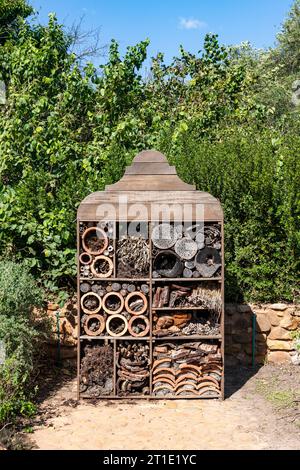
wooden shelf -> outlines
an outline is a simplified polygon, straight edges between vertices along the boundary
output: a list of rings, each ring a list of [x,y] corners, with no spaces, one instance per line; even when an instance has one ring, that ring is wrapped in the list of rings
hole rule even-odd
[[[157,311],[155,310],[164,311],[174,311],[191,310],[195,310],[204,311],[208,310],[207,308],[203,307],[173,307],[175,308],[169,307],[152,307],[152,310]]]
[[[145,340],[149,341],[150,339],[150,337],[149,336],[143,337],[123,336],[106,336],[108,335],[102,336],[96,336],[82,335],[81,334],[80,339],[89,340],[131,340],[136,341]]]
[[[80,282],[84,281],[87,282],[95,281],[106,282],[128,282],[132,283],[137,282],[142,282],[149,283],[151,279],[147,278],[123,278],[100,278],[96,277],[98,278],[80,278]]]
[[[161,337],[157,337],[153,335],[153,341],[159,341],[164,340],[162,341],[170,340],[168,341],[179,340],[218,340],[222,339],[222,335],[184,335],[170,336],[172,335]]]
[[[222,335],[181,335],[171,336],[157,337],[153,335],[153,341],[168,340],[175,340],[179,339],[179,340],[183,339],[188,340],[188,339],[193,340],[201,340],[205,339],[207,340],[222,339]],[[150,337],[142,337],[124,336],[120,337],[112,336],[95,336],[81,335],[79,339],[86,340],[114,340],[118,341],[122,340],[126,340],[138,341],[143,340],[150,341]]]
[[[152,281],[153,283],[160,282],[197,282],[216,281],[221,282],[222,280],[221,276],[216,278],[153,278]]]

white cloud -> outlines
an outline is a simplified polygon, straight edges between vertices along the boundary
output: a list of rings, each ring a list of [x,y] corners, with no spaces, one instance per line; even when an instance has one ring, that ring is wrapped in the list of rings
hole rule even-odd
[[[203,28],[207,26],[206,23],[197,19],[191,18],[181,18],[183,17],[180,18],[179,27],[182,29],[190,30],[193,29],[199,29]]]

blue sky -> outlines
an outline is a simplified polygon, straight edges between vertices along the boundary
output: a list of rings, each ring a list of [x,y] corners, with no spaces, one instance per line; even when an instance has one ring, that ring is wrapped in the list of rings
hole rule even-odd
[[[196,52],[202,47],[204,35],[208,32],[218,33],[223,44],[235,44],[245,41],[250,41],[255,47],[260,48],[272,46],[275,40],[276,34],[293,1],[289,0],[151,0],[145,1],[139,0],[108,0],[104,1],[88,0],[31,0],[30,3],[40,12],[39,21],[46,23],[48,12],[56,12],[58,17],[59,21],[69,25],[77,21],[84,15],[84,29],[101,28],[101,42],[106,45],[113,38],[119,41],[122,52],[128,45],[132,45],[147,37],[152,41],[148,52],[152,56],[159,52],[164,52],[167,61],[177,54],[180,43],[189,51]]]

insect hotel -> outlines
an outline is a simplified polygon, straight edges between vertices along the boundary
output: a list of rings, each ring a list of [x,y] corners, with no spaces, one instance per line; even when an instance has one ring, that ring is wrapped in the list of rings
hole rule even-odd
[[[80,326],[78,356],[78,398],[174,399],[191,398],[197,399],[224,398],[224,279],[223,212],[219,201],[207,193],[196,190],[194,186],[185,183],[177,176],[175,168],[169,165],[165,156],[155,151],[144,151],[135,157],[132,164],[118,182],[88,196],[79,206],[77,222],[78,248],[78,317]]]

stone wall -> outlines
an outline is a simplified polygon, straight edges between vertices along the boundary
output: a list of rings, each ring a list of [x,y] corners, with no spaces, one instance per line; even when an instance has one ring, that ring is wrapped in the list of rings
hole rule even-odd
[[[226,304],[225,327],[225,350],[227,358],[227,363],[233,365],[238,364],[250,365],[252,362],[252,346],[253,316],[255,319],[255,360],[256,364],[262,364],[266,362],[273,363],[283,363],[285,362],[297,364],[300,358],[295,349],[295,345],[292,336],[292,332],[300,328],[300,305],[295,305],[279,303],[275,304],[265,304],[261,305],[247,304],[240,305],[232,304]]]
[[[53,334],[48,346],[49,355],[55,359],[58,357],[58,329],[59,327],[60,353],[61,359],[69,359],[76,358],[77,352],[77,337],[78,333],[77,326],[77,307],[76,300],[68,301],[63,308],[59,308],[59,305],[52,303],[48,303],[48,308],[47,312],[52,322],[52,328]]]
[[[250,366],[252,362],[252,338],[253,318],[256,314],[255,360],[258,365],[266,362],[279,363],[287,362],[296,364],[300,362],[300,358],[295,349],[295,345],[290,333],[300,328],[300,305],[295,305],[278,303],[258,305],[250,304],[226,304],[225,321],[225,342],[226,364],[231,365],[241,364]],[[57,357],[57,328],[59,322],[60,338],[60,353],[62,359],[76,358],[77,332],[77,309],[75,298],[60,309],[58,305],[53,303],[48,303],[48,315],[52,319],[53,329],[53,335],[49,345],[49,354],[53,357]]]

